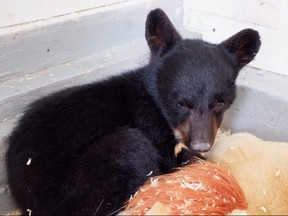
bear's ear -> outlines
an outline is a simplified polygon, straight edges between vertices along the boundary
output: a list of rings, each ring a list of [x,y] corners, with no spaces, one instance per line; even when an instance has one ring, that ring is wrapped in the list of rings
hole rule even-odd
[[[177,41],[181,40],[181,37],[165,13],[160,9],[155,9],[150,12],[147,17],[146,24],[145,36],[152,55],[156,55],[161,56],[168,52],[171,48],[173,48]]]
[[[260,37],[258,32],[252,29],[244,29],[221,43],[220,45],[224,46],[228,51],[230,53],[235,56],[236,60],[236,65],[237,69],[240,69],[253,60],[256,55],[258,52],[261,45],[261,42]]]

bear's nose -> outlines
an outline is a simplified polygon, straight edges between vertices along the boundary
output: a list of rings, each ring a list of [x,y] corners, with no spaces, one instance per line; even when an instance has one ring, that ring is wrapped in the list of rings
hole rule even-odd
[[[192,143],[194,144],[190,144],[190,148],[193,150],[200,152],[206,152],[210,150],[212,146],[211,144],[207,143]]]

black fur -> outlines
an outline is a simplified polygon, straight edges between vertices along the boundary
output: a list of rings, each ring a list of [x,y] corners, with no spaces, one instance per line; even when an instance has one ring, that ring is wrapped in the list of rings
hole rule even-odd
[[[200,40],[183,40],[163,11],[157,8],[148,15],[146,25],[146,38],[151,51],[151,60],[147,66],[97,83],[70,88],[45,97],[31,104],[9,138],[9,149],[7,155],[8,177],[12,193],[23,214],[28,214],[27,209],[32,209],[32,215],[95,215],[115,214],[129,197],[149,178],[147,174],[153,171],[152,176],[168,172],[188,158],[191,154],[209,150],[213,144],[216,131],[220,125],[224,111],[230,106],[235,98],[235,80],[240,69],[252,60],[260,48],[260,40],[257,32],[250,29],[242,31],[217,46]],[[181,142],[191,149],[179,155],[178,160],[174,153],[175,145]]]

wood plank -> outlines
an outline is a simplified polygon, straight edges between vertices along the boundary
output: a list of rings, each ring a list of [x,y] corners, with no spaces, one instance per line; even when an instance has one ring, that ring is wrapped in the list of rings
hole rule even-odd
[[[15,0],[0,0],[0,12],[1,16],[0,23],[0,28],[6,28],[11,26],[20,25],[31,22],[35,22],[41,20],[50,19],[53,17],[58,17],[74,13],[78,13],[83,11],[92,10],[97,8],[106,7],[117,4],[134,0],[84,0],[86,1],[78,0],[60,0],[62,1],[56,0],[43,1],[35,0],[27,0],[23,1]]]
[[[7,79],[22,74],[26,74],[68,62],[90,55],[92,55],[106,48],[144,38],[145,20],[149,11],[158,7],[162,7],[166,12],[176,26],[180,26],[183,24],[182,19],[181,1],[177,0],[169,4],[164,4],[165,0],[140,0],[136,2],[134,1],[124,2],[124,3],[82,12],[61,17],[54,18],[24,25],[16,26],[8,29],[0,29],[0,79]]]

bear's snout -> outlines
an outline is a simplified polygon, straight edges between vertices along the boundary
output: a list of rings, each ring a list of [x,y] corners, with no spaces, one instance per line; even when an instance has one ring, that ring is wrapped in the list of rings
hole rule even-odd
[[[211,144],[203,142],[204,143],[194,143],[192,144],[191,142],[190,146],[190,150],[191,149],[198,152],[206,152],[210,150],[212,146]]]

